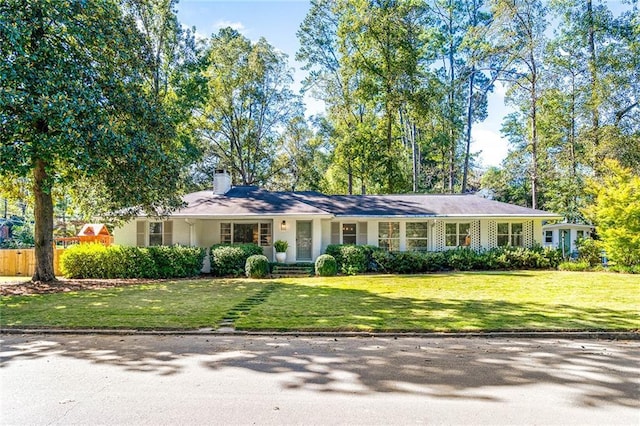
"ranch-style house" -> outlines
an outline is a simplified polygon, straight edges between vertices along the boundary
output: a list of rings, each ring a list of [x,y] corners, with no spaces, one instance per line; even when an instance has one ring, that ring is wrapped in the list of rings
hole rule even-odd
[[[477,249],[507,245],[529,247],[535,244],[542,245],[542,221],[559,220],[560,215],[491,200],[474,195],[326,195],[316,192],[273,192],[251,186],[232,186],[229,173],[219,171],[214,178],[214,189],[189,194],[183,197],[185,206],[162,220],[152,217],[140,216],[113,231],[116,244],[134,246],[171,245],[176,244],[205,247],[221,243],[254,243],[264,247],[264,253],[270,260],[274,259],[273,241],[283,240],[288,242],[287,262],[313,261],[331,244],[367,244],[393,251],[424,250],[439,251],[461,247]]]

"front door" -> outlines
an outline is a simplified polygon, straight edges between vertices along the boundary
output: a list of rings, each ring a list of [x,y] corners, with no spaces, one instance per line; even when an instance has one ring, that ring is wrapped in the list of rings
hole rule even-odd
[[[312,261],[312,221],[296,221],[296,256],[298,261]]]

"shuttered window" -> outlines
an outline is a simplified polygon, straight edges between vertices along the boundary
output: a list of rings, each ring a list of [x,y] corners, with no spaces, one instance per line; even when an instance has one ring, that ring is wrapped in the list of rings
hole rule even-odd
[[[342,244],[356,244],[357,240],[357,227],[355,223],[342,223]]]
[[[142,221],[136,221],[136,244],[138,247],[168,245],[173,245],[173,221],[163,221],[165,222],[157,221],[152,222]]]

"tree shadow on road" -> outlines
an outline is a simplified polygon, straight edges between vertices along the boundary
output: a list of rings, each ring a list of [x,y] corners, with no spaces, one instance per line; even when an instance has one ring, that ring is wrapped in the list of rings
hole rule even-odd
[[[504,386],[518,392],[518,388],[536,384],[560,386],[575,394],[576,404],[586,406],[615,406],[638,407],[640,347],[636,342],[580,341],[547,339],[433,338],[315,337],[275,336],[245,337],[229,336],[3,336],[1,368],[9,368],[12,362],[59,356],[85,360],[92,363],[110,365],[137,374],[174,375],[183,373],[188,358],[196,358],[214,380],[216,372],[228,369],[247,369],[259,374],[275,376],[284,389],[348,394],[403,393],[443,398],[500,401],[491,390]]]

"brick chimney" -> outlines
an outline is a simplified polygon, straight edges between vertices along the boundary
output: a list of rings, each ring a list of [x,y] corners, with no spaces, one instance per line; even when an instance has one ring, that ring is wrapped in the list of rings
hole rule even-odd
[[[217,169],[219,170],[215,170],[214,177],[213,189],[213,193],[217,195],[223,195],[227,193],[231,188],[231,177],[227,170],[221,169]]]

